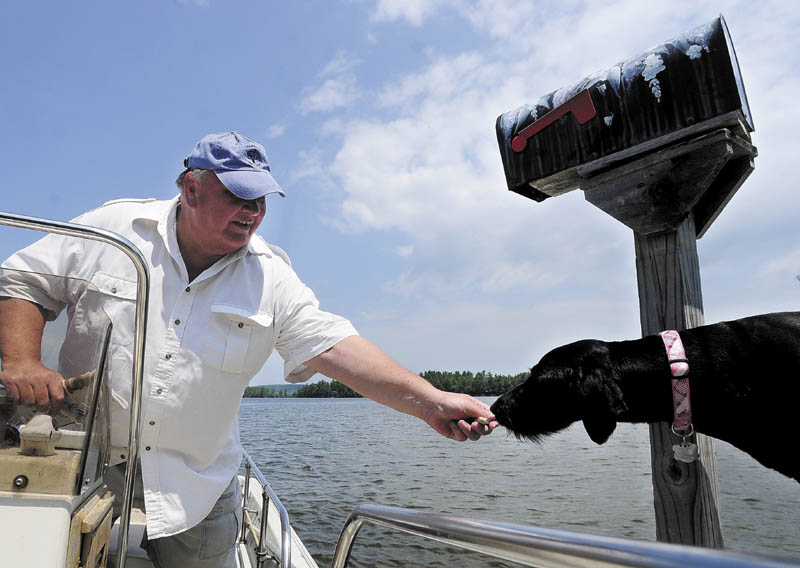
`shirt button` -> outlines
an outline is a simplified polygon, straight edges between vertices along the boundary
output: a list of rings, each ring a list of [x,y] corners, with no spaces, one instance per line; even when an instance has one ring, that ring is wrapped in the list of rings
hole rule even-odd
[[[149,421],[149,425],[155,425],[155,421],[151,421],[153,420]]]
[[[186,287],[185,289],[185,293],[186,291],[187,293],[190,292],[190,287]]]
[[[172,355],[170,354],[166,354],[165,357],[165,359],[169,360],[169,358],[170,360]]]
[[[161,394],[162,393],[162,389],[160,388],[159,387],[156,391],[157,394]]]
[[[145,449],[146,451],[150,451],[151,450],[151,446],[146,446]]]
[[[239,322],[238,325],[239,328],[243,328],[244,324],[241,322]]]
[[[121,454],[120,457],[120,458],[124,460],[125,458],[126,460],[126,458],[125,454]]]
[[[115,294],[117,293],[117,290],[114,286],[111,290],[112,293]]]
[[[174,325],[179,325],[181,321],[180,319],[176,319],[174,323],[176,324]]]

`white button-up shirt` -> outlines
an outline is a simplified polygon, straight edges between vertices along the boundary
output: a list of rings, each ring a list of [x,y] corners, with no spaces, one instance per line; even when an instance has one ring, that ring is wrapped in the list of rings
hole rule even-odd
[[[219,260],[190,283],[176,239],[177,198],[170,201],[142,200],[115,200],[76,218],[73,222],[104,228],[125,236],[141,250],[149,265],[151,282],[145,351],[140,457],[149,538],[168,536],[192,528],[204,518],[237,471],[243,457],[236,418],[244,389],[275,348],[284,360],[284,376],[289,383],[307,380],[314,373],[302,364],[357,332],[347,319],[320,310],[315,294],[299,280],[281,251],[254,235],[248,246]],[[61,353],[81,348],[81,328],[91,324],[91,305],[100,304],[114,323],[110,347],[112,399],[111,423],[112,464],[126,459],[131,379],[136,273],[130,260],[115,247],[83,239],[49,235],[6,260],[2,267],[77,278],[71,285],[49,286],[42,280],[3,283],[0,295],[24,298],[41,305],[53,319],[66,305],[70,319],[70,329]]]

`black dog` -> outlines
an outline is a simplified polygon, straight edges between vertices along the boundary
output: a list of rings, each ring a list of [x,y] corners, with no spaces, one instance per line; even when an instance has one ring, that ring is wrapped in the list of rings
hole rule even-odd
[[[800,430],[800,311],[762,315],[680,331],[688,362],[693,427],[697,431],[725,441],[748,453],[764,465],[800,482],[800,460],[796,454],[796,443]],[[491,407],[499,422],[518,437],[538,441],[580,419],[593,442],[603,444],[615,429],[617,422],[673,422],[672,377],[664,344],[659,334],[632,341],[610,342],[583,340],[554,349],[541,358],[525,382],[500,397]]]

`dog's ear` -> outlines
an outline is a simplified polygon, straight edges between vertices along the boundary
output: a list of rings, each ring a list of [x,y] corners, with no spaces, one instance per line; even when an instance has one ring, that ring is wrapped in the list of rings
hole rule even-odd
[[[628,409],[624,401],[622,393],[612,377],[603,375],[609,370],[597,368],[584,375],[581,387],[583,410],[582,408],[583,423],[589,437],[598,445],[605,443],[616,428],[617,423],[616,416]]]

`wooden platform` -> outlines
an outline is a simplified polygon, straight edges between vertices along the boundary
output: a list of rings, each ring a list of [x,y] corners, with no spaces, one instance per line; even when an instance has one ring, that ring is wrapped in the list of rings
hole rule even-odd
[[[0,490],[15,493],[34,493],[68,495],[74,494],[79,472],[81,452],[77,450],[57,449],[55,455],[45,457],[21,455],[19,448],[0,449]],[[25,476],[27,483],[24,487],[16,487],[13,481],[20,476]]]

